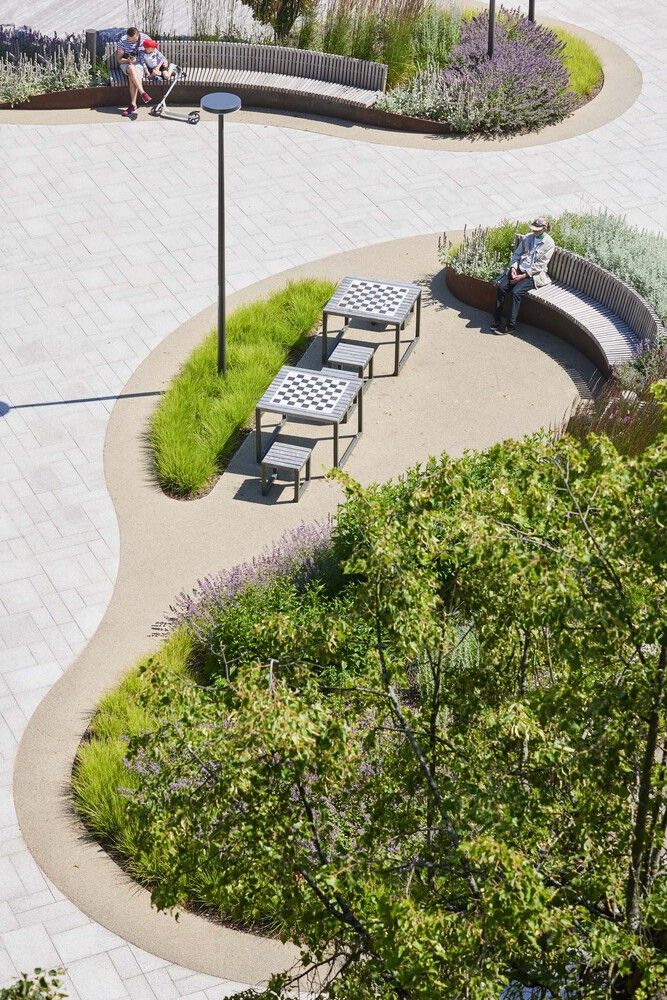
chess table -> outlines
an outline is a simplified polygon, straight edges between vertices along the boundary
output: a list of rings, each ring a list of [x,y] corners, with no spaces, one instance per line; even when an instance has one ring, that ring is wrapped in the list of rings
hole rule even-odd
[[[345,323],[343,333],[353,317],[395,327],[395,354],[394,373],[396,377],[419,340],[421,317],[421,287],[405,282],[384,281],[348,276],[341,281],[332,297],[324,307],[322,329],[322,361],[324,365],[328,358],[328,316],[343,316]],[[400,351],[400,335],[412,310],[416,310],[415,336],[401,358]]]
[[[333,464],[336,468],[347,456],[354,446],[363,429],[363,380],[355,373],[324,368],[320,371],[284,366],[280,370],[256,406],[256,459],[259,465],[263,458],[261,421],[263,412],[279,414],[284,420],[291,417],[320,424],[333,424]],[[339,424],[344,421],[356,401],[358,428],[356,435],[339,461]],[[269,444],[269,449],[280,429],[280,424],[273,431]]]

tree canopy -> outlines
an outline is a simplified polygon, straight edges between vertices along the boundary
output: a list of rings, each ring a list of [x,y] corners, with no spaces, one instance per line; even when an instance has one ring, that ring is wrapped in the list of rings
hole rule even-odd
[[[148,855],[159,841],[165,862],[152,899],[162,909],[187,902],[187,886],[200,872],[215,873],[222,908],[232,913],[244,899],[249,922],[264,911],[281,911],[287,935],[302,944],[304,968],[316,968],[316,988],[340,1000],[442,1000],[510,996],[662,999],[667,993],[667,623],[665,614],[666,456],[664,434],[639,456],[623,457],[604,436],[577,440],[539,435],[453,460],[443,455],[392,484],[362,487],[339,472],[348,495],[335,524],[331,555],[338,572],[256,597],[252,622],[233,627],[234,608],[198,626],[199,657],[209,672],[205,682],[163,688],[164,722],[133,740],[129,755],[143,782],[129,809],[142,824],[142,848]],[[281,997],[295,971],[270,983],[266,996]]]

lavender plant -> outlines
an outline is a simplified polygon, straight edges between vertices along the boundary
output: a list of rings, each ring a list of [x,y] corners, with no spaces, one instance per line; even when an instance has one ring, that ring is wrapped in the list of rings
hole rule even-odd
[[[575,107],[575,96],[568,88],[568,76],[561,59],[563,45],[552,31],[528,20],[518,11],[508,11],[501,8],[496,27],[496,43],[493,58],[487,56],[488,13],[484,12],[463,25],[459,41],[452,51],[450,65],[443,71],[432,64],[419,73],[404,87],[389,93],[378,103],[385,110],[446,122],[452,132],[493,134],[536,130],[565,117]]]
[[[216,613],[234,603],[248,587],[266,588],[279,577],[289,577],[299,583],[303,583],[317,576],[330,543],[331,525],[329,521],[307,524],[303,523],[283,535],[267,549],[254,559],[198,581],[192,592],[179,594],[170,609],[170,614],[154,628],[159,635],[170,632],[180,625],[200,628],[202,623],[213,621]]]
[[[0,58],[17,59],[21,56],[34,60],[37,56],[48,60],[57,54],[69,49],[73,51],[76,56],[84,50],[85,39],[83,33],[63,36],[44,34],[27,26],[19,27],[0,27]]]

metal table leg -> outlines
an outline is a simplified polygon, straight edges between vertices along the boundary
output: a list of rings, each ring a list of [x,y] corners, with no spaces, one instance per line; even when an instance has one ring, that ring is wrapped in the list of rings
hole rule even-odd
[[[394,375],[398,376],[399,372],[400,362],[400,339],[401,323],[397,324],[396,323],[395,345],[395,360]]]
[[[358,422],[358,434],[361,434],[363,430],[363,380],[360,380],[360,387],[357,396]]]
[[[322,355],[321,359],[323,364],[326,363],[327,357],[327,351],[328,317],[326,313],[323,313],[322,322]]]
[[[333,427],[333,454],[334,460],[333,464],[335,468],[339,466],[339,426],[338,422],[334,422]]]
[[[421,293],[421,289],[417,297],[416,308],[416,326],[415,337],[419,338],[420,335],[421,317],[422,291]]]
[[[262,412],[260,408],[256,407],[255,421],[256,447],[256,461],[259,465],[261,461],[261,420]]]

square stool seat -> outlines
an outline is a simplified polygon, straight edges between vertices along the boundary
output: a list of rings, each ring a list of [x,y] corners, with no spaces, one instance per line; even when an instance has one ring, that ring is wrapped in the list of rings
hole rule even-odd
[[[294,484],[294,502],[298,502],[310,479],[311,473],[311,459],[312,449],[288,444],[276,441],[269,449],[261,462],[261,487],[262,495],[267,495],[278,470],[292,473]],[[304,484],[300,483],[301,471],[305,467],[305,475]]]
[[[373,364],[375,347],[347,343],[341,340],[327,358],[327,366],[346,368],[351,368],[357,371],[359,377],[364,378],[364,371],[368,365],[368,379],[373,378]]]

